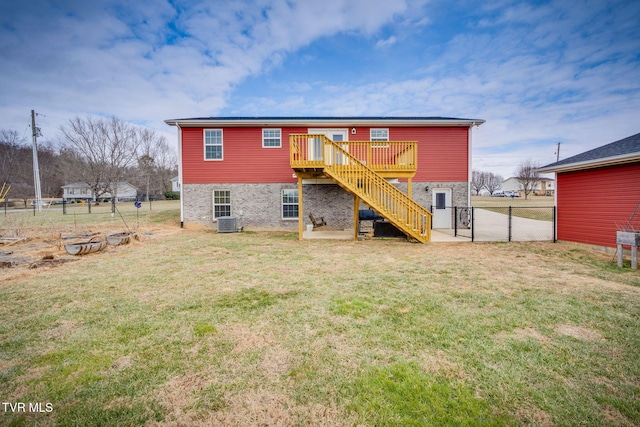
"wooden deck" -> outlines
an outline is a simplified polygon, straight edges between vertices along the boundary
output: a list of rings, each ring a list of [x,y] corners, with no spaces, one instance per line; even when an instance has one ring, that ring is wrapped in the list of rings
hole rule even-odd
[[[325,143],[329,141],[324,135],[302,134],[290,135],[290,145],[291,167],[304,178],[316,178],[325,176],[324,172],[326,165],[347,165],[350,158],[355,159],[368,167],[384,178],[409,178],[414,176],[417,170],[417,141],[368,141],[364,142],[358,141],[346,141],[338,143],[341,149],[347,152],[349,156],[332,149],[330,144]]]

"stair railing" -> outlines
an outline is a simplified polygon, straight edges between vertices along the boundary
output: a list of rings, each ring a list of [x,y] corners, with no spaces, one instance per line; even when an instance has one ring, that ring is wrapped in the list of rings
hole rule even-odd
[[[380,214],[406,233],[423,242],[431,241],[431,213],[404,193],[391,184],[372,169],[353,156],[338,143],[322,135],[324,146],[323,154],[325,174],[331,176],[335,181],[360,198]]]

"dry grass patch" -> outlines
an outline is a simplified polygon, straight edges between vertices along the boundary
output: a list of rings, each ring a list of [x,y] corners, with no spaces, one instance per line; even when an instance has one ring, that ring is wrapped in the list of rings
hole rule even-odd
[[[582,327],[573,325],[568,325],[564,324],[562,325],[558,325],[557,330],[560,334],[572,337],[577,339],[589,341],[599,341],[603,339],[602,335],[599,332]]]

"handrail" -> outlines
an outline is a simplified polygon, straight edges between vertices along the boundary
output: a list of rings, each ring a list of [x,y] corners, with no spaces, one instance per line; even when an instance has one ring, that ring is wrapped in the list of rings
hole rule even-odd
[[[341,142],[335,142],[323,136],[325,172],[341,185],[353,193],[358,195],[362,200],[404,232],[423,242],[431,241],[431,213],[408,196],[387,181],[367,165],[361,162],[341,146]]]
[[[337,143],[359,161],[369,166],[377,172],[415,173],[417,169],[417,142],[413,141],[341,141]],[[322,168],[324,164],[323,141],[326,136],[321,134],[291,134],[290,139],[290,145],[291,167],[296,168]]]

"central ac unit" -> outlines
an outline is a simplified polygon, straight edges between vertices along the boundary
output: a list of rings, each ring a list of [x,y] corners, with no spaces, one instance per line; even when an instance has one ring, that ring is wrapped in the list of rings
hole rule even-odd
[[[237,231],[236,217],[227,216],[217,217],[217,233],[232,233]]]

